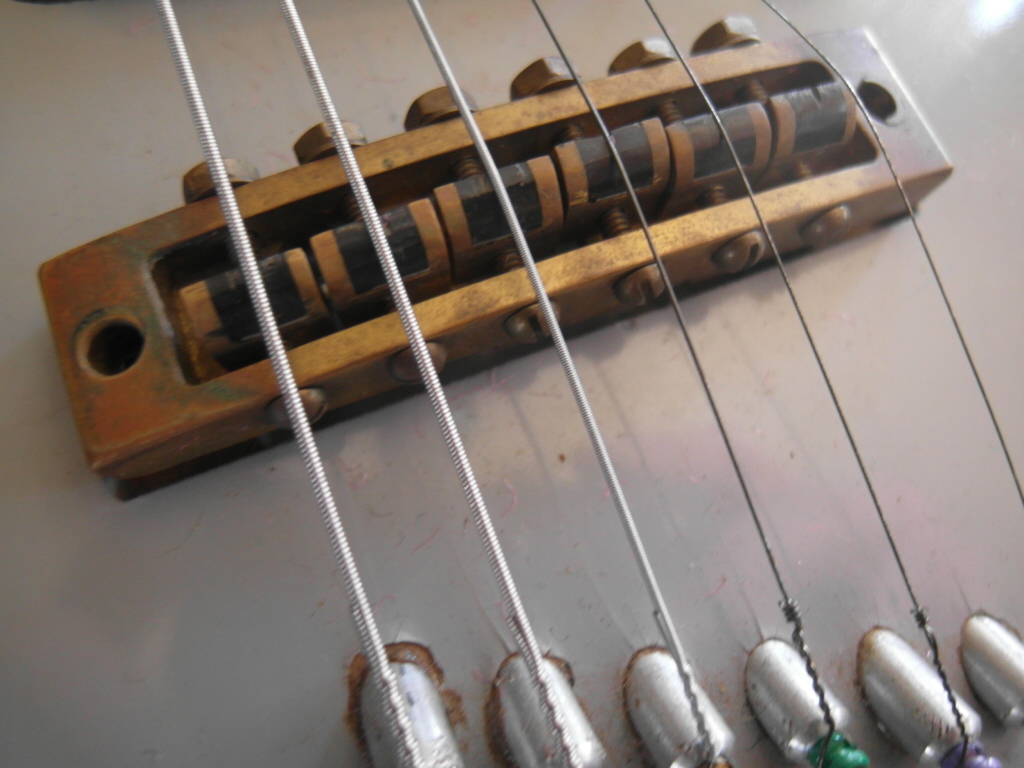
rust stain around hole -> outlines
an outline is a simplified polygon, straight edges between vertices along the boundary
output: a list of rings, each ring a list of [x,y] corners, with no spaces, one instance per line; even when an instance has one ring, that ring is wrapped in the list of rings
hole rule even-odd
[[[629,713],[627,681],[635,665],[642,657],[654,652],[666,652],[666,649],[660,646],[652,645],[637,650],[633,655],[620,676],[620,689],[622,696],[623,710],[634,748],[641,756],[644,766],[654,766],[653,758],[643,743],[641,738]]]
[[[634,748],[641,756],[644,765],[653,768],[655,764],[654,759],[644,744],[629,713],[627,687],[626,683],[631,672],[636,663],[644,656],[655,652],[668,653],[667,649],[661,646],[651,645],[640,649],[634,653],[620,677],[620,687],[625,717],[629,730]],[[710,765],[705,763],[700,768],[732,768],[732,764],[719,755]]]
[[[461,696],[455,691],[444,688],[444,674],[428,648],[417,643],[407,642],[400,642],[386,645],[388,660],[392,663],[409,663],[414,664],[426,672],[440,696],[450,723],[454,729],[464,728],[467,722]],[[353,657],[349,667],[347,678],[348,695],[344,719],[345,724],[354,735],[364,756],[369,760],[369,752],[363,727],[360,706],[360,694],[370,674],[370,669],[365,656],[360,652]]]
[[[485,733],[489,752],[499,768],[516,768],[510,749],[504,737],[501,725],[503,718],[503,710],[498,692],[498,682],[502,677],[507,665],[521,654],[515,653],[507,657],[502,663],[492,681],[484,707],[484,715]],[[565,660],[551,654],[545,654],[545,658],[555,664],[565,677],[572,687],[575,683],[575,678],[570,664]]]

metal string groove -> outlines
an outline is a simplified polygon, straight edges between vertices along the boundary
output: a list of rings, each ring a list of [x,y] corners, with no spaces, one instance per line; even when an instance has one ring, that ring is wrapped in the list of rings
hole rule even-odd
[[[639,223],[668,294],[673,311],[698,377],[724,443],[748,509],[752,518],[782,598],[779,605],[785,617],[793,626],[792,638],[803,660],[818,699],[818,705],[829,730],[826,738],[830,740],[835,728],[835,722],[808,645],[804,637],[802,617],[796,600],[791,597],[785,584],[761,520],[754,503],[702,365],[699,360],[677,295],[663,259],[655,242],[635,189],[624,162],[608,127],[540,5],[538,0],[531,0],[548,34],[565,64],[597,124],[615,162],[619,175],[623,179]],[[690,702],[695,714],[699,711],[694,697]],[[818,768],[822,765],[826,753],[822,750],[818,763]],[[687,685],[687,696],[691,690]]]
[[[678,667],[689,703],[699,727],[701,759],[710,760],[712,747],[703,714],[697,704],[693,681],[694,673],[688,662],[615,470],[603,437],[568,348],[563,333],[510,198],[502,180],[497,166],[428,20],[419,0],[408,0],[434,59],[456,104],[499,203],[528,276],[576,405],[579,412],[646,587],[653,604],[655,621]]]
[[[968,346],[963,332],[936,265],[912,203],[870,113],[857,90],[846,76],[842,74],[832,62],[787,16],[768,0],[761,1],[782,21],[823,61],[834,76],[841,81],[856,103],[893,178],[928,264],[982,397],[1013,479],[1019,499],[1024,507],[1024,491],[1002,430],[998,422],[994,409]]]
[[[192,67],[180,30],[171,0],[155,0],[164,31],[217,194],[238,262],[251,297],[270,361],[282,395],[289,420],[347,590],[353,620],[372,673],[385,695],[391,731],[403,750],[403,764],[412,768],[426,768],[419,751],[403,697],[383,643],[323,467],[322,463],[255,256]]]
[[[912,613],[932,652],[932,660],[950,705],[965,746],[969,740],[964,722],[938,651],[938,642],[928,622],[927,613],[918,601],[894,538],[861,454],[796,296],[780,252],[763,216],[752,185],[718,111],[706,90],[681,52],[650,0],[644,1],[680,63],[707,106],[728,149],[777,266],[801,327],[823,379],[867,489],[913,607]],[[897,185],[903,190],[897,178]],[[909,203],[904,191],[904,199]],[[858,104],[860,100],[855,94]]]
[[[564,717],[553,694],[552,683],[543,655],[526,613],[448,404],[445,394],[374,204],[347,138],[293,0],[280,0],[280,5],[323,117],[327,125],[381,264],[396,308],[442,432],[504,602],[507,623],[540,694],[551,727],[567,768],[578,768],[580,761],[574,746],[568,738]]]

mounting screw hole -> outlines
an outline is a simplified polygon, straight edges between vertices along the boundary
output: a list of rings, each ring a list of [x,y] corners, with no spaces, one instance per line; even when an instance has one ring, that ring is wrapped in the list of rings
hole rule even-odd
[[[102,376],[114,376],[128,370],[138,361],[144,346],[144,336],[138,328],[128,321],[119,319],[107,323],[93,333],[87,344],[85,351],[85,360],[91,369]]]
[[[898,107],[896,100],[886,88],[872,81],[862,81],[857,89],[858,95],[868,111],[876,120],[886,122],[894,116]]]

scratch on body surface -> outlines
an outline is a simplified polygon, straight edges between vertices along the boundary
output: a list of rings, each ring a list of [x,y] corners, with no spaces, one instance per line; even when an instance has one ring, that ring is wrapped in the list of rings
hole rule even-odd
[[[394,602],[398,598],[393,594],[389,593],[380,597],[371,607],[371,611],[374,615],[380,607],[385,601],[389,600]]]
[[[728,581],[727,577],[723,575],[721,578],[720,582],[707,596],[708,599],[715,597],[724,588]]]
[[[346,475],[346,482],[350,489],[354,490],[358,490],[365,486],[371,479],[371,475],[368,471],[364,471],[362,462],[351,465],[347,464],[341,456],[338,456],[337,463]]]
[[[441,529],[439,524],[428,537],[414,547],[412,551],[414,553],[430,544],[436,536],[440,533]]]
[[[512,373],[500,379],[497,378],[497,366],[489,370],[490,391],[496,391],[507,382],[513,378]]]
[[[128,31],[128,35],[135,35],[151,25],[156,21],[156,16],[138,20],[131,25]]]
[[[499,515],[503,517],[516,509],[518,505],[519,499],[517,491],[511,482],[507,477],[503,477],[502,482],[505,488],[512,494],[512,498],[509,504]]]
[[[485,385],[480,385],[455,394],[449,397],[449,401],[453,403],[478,392],[484,391],[489,388]]]

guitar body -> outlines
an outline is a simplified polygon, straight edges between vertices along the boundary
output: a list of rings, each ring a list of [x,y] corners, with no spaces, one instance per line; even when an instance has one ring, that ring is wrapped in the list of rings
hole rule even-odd
[[[180,177],[201,155],[152,6],[103,1],[53,6],[0,5],[2,243],[0,422],[0,766],[185,766],[317,768],[365,764],[346,718],[349,664],[359,649],[340,580],[294,444],[281,445],[124,503],[84,462],[36,285],[36,267],[60,252],[180,205]],[[1024,629],[1024,515],[990,421],[912,228],[901,220],[863,237],[791,261],[794,286],[868,466],[920,600],[928,608],[955,688],[977,707],[956,655],[962,621],[982,608]],[[856,644],[875,625],[891,626],[923,651],[897,569],[831,403],[776,270],[765,269],[684,300],[694,339],[787,582],[802,608],[808,638],[823,678],[853,712],[849,734],[881,767],[913,765],[878,729],[856,683]],[[789,635],[766,559],[670,309],[661,308],[569,340],[686,649],[702,684],[736,734],[735,765],[754,768],[784,764],[746,706],[742,677],[746,654],[763,638]],[[545,348],[448,385],[452,406],[540,643],[572,666],[576,690],[615,765],[641,765],[641,756],[622,710],[621,676],[633,652],[659,640],[646,595],[553,350]],[[891,3],[804,3],[791,13],[807,32],[869,27],[958,169],[921,207],[922,225],[1014,456],[1024,464],[1024,327],[1021,318],[1020,179],[1024,12],[1016,2]],[[418,394],[319,431],[319,442],[385,642],[414,641],[429,647],[458,703],[455,729],[469,766],[492,766],[482,709],[493,677],[511,647],[497,593],[428,400]],[[294,165],[289,147],[319,116],[275,2],[179,3],[182,26],[224,154],[253,161],[266,175]],[[404,2],[299,3],[342,117],[358,120],[371,140],[398,133],[409,102],[441,82]],[[428,6],[461,83],[483,107],[508,101],[508,82],[527,62],[554,53],[528,3],[457,0]],[[589,5],[550,1],[551,18],[585,79],[598,78],[621,48],[657,30],[639,0],[600,0]],[[725,12],[751,15],[767,40],[789,35],[757,2],[659,4],[682,49]],[[984,743],[1009,766],[1024,764],[1024,737],[985,714]]]

